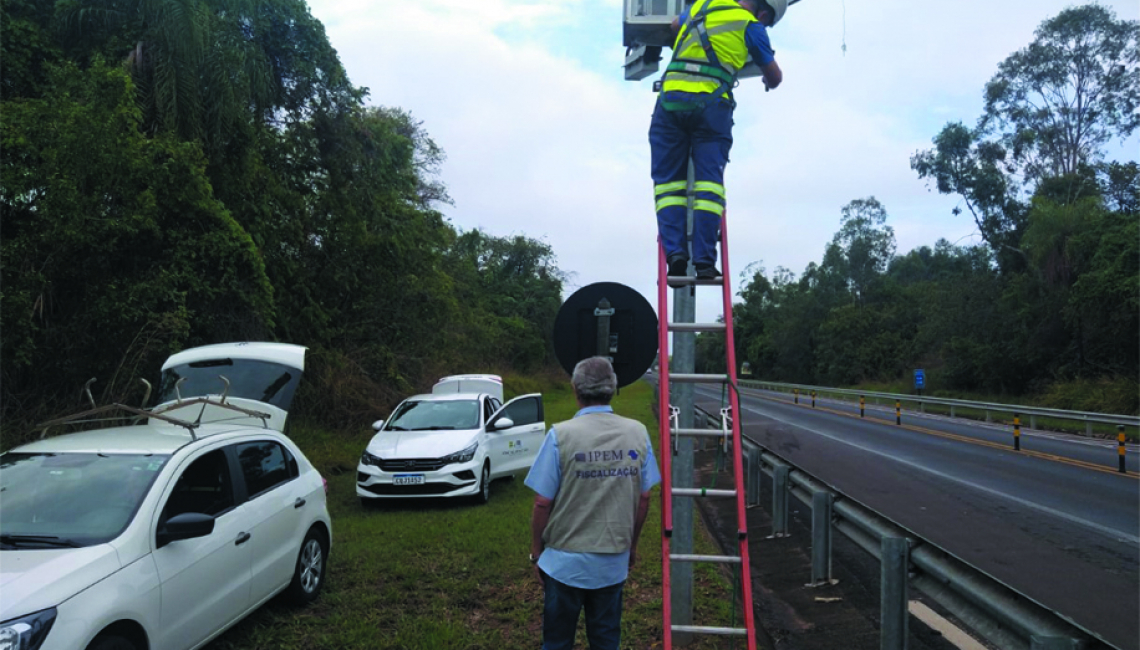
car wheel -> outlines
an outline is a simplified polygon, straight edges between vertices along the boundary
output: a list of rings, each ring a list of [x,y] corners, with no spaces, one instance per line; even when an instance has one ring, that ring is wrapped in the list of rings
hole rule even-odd
[[[305,605],[316,599],[323,585],[327,569],[328,545],[324,534],[316,527],[310,529],[301,545],[292,581],[288,589],[288,593],[291,600],[300,605]]]
[[[489,462],[485,462],[483,466],[479,487],[479,491],[475,498],[476,502],[480,504],[485,504],[489,502],[490,494],[490,488],[491,482]]]
[[[87,646],[87,650],[136,650],[135,645],[128,640],[122,637],[114,635],[106,635],[98,637]]]

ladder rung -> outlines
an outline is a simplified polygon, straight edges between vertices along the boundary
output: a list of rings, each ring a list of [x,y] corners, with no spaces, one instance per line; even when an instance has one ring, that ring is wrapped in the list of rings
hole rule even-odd
[[[669,373],[669,381],[684,383],[726,383],[730,380],[727,374],[699,374],[677,373]]]
[[[702,497],[736,497],[736,490],[696,488],[673,488],[671,493],[675,496]]]
[[[736,635],[747,636],[747,629],[743,628],[714,627],[702,626],[676,625],[672,625],[670,629],[674,632],[717,635]]]
[[[726,330],[726,323],[717,323],[668,323],[669,331],[678,332],[722,332]]]
[[[692,437],[711,437],[722,438],[727,435],[724,431],[712,429],[693,429],[679,428],[672,431],[673,435]]]
[[[716,555],[673,554],[671,554],[669,559],[679,562],[700,562],[723,563],[741,563],[741,558],[738,556]]]
[[[667,276],[667,283],[674,285],[696,285],[717,286],[722,284],[723,276],[719,276],[714,279],[703,279],[690,276]]]

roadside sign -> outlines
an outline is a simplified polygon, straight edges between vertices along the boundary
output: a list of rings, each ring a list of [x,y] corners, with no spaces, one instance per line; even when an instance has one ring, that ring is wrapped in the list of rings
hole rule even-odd
[[[914,369],[914,388],[917,390],[921,390],[925,388],[925,373],[924,369]]]

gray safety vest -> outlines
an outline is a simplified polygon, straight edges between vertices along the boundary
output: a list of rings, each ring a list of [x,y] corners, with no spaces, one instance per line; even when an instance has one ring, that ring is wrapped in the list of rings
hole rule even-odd
[[[634,420],[605,411],[578,416],[571,420],[555,424],[554,429],[560,455],[561,483],[543,538],[546,546],[568,552],[617,553],[627,551],[631,546],[635,517],[641,491],[641,465],[647,452],[648,437],[645,426]]]

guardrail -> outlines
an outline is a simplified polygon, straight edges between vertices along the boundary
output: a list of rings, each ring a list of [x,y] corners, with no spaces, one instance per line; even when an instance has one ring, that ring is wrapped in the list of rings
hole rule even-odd
[[[845,389],[786,383],[751,380],[741,380],[737,382],[743,386],[758,388],[769,388],[783,392],[803,391],[828,394],[871,397],[919,404],[921,413],[922,405],[935,404],[950,406],[950,417],[955,417],[955,408],[969,408],[985,412],[987,422],[991,422],[991,413],[996,412],[1030,416],[1030,428],[1036,428],[1036,416],[1067,420],[1085,422],[1087,433],[1091,434],[1091,424],[1096,423],[1140,427],[1140,416],[1135,416],[1076,411],[1041,407],[932,397],[921,395],[909,395],[850,389]]]
[[[882,515],[862,505],[750,439],[744,437],[743,450],[747,503],[759,506],[761,475],[772,477],[772,537],[789,536],[788,496],[793,495],[812,510],[811,585],[823,584],[831,579],[831,531],[837,530],[881,562],[881,650],[906,650],[908,617],[908,585],[913,585],[973,630],[1005,650],[1090,650],[1113,647],[1093,633],[1069,622],[1059,614],[1040,605]],[[719,415],[713,416],[697,407],[712,428],[722,428]]]

